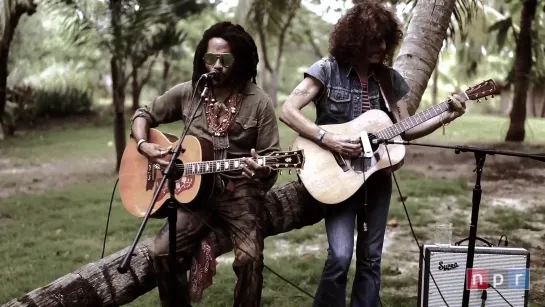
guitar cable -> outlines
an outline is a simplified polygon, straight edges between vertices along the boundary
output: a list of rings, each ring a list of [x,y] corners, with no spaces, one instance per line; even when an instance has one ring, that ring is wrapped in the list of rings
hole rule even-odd
[[[119,181],[119,177],[118,177],[115,182],[111,197],[108,213],[107,218],[105,232],[103,242],[103,246],[101,255],[101,259],[103,259],[105,251],[107,237],[108,231],[108,227],[110,219],[110,217],[112,209],[113,200],[115,193],[116,188]]]
[[[402,194],[396,177],[395,175],[395,171],[393,171],[393,166],[389,152],[387,144],[385,142],[384,146],[386,150],[388,157],[390,165],[392,169],[391,173],[397,188],[400,198],[401,201],[403,205],[405,213],[407,217],[411,232],[416,243],[419,249],[420,249],[420,245],[414,231],[404,199],[405,199]],[[446,306],[449,307],[449,306],[439,288],[430,270],[426,271],[431,277],[436,288],[437,288],[438,292]],[[420,253],[423,260],[425,261],[425,258],[424,253]]]

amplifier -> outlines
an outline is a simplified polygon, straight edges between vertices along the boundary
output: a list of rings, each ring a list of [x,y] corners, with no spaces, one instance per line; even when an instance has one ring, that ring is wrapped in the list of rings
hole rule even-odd
[[[470,299],[469,306],[473,307],[490,306],[496,307],[509,306],[505,301],[506,299],[513,307],[528,307],[528,301],[530,253],[524,248],[490,247],[484,247],[476,246],[475,251],[473,268],[472,272],[468,272],[470,287]],[[449,307],[462,307],[464,285],[466,274],[467,246],[447,246],[425,245],[420,247],[418,302],[419,307],[442,307],[446,306],[437,288],[438,288]],[[483,293],[481,285],[486,288],[487,283],[491,285],[501,293],[505,300],[492,288],[486,289],[487,298],[483,306],[481,297]]]

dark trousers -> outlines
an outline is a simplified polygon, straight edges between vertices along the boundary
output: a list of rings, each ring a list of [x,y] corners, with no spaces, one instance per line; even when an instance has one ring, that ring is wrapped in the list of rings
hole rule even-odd
[[[204,206],[198,209],[192,209],[199,217],[183,208],[178,209],[176,242],[178,262],[177,269],[177,277],[179,289],[177,293],[178,301],[182,302],[179,306],[191,306],[190,301],[187,274],[191,264],[192,258],[200,245],[201,239],[211,231],[201,220],[205,221],[213,227],[218,227],[218,223],[223,227],[227,227],[233,243],[235,258],[233,265],[233,269],[238,279],[234,291],[234,299],[233,306],[240,307],[256,307],[261,305],[261,293],[263,282],[263,251],[264,245],[262,232],[259,228],[260,222],[260,209],[264,201],[263,197],[250,195],[219,200],[212,205]],[[150,250],[150,254],[153,264],[162,306],[168,306],[168,277],[170,269],[168,263],[169,244],[168,233],[168,220],[158,233]]]
[[[345,307],[347,281],[347,277],[352,258],[354,246],[354,236],[355,226],[357,227],[358,235],[356,243],[356,274],[352,286],[351,307],[374,307],[379,306],[379,294],[381,274],[381,261],[382,249],[389,209],[392,187],[391,175],[380,172],[377,172],[366,181],[367,188],[362,187],[355,195],[341,204],[326,206],[325,219],[326,231],[329,245],[327,258],[316,294],[316,300],[312,306],[317,307]],[[368,237],[366,241],[361,234],[363,230],[363,206],[365,198],[365,191],[367,191],[367,211]],[[364,254],[365,248],[368,248],[369,262],[365,259]]]

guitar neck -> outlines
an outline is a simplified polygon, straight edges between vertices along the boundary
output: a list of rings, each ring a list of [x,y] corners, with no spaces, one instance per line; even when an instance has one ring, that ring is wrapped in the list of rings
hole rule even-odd
[[[425,122],[430,119],[439,115],[445,112],[449,109],[449,101],[445,101],[426,110],[412,116],[378,132],[376,136],[382,139],[389,139],[393,138],[414,127]]]
[[[238,158],[236,159],[230,159],[207,161],[199,162],[195,162],[184,164],[185,175],[196,175],[214,173],[233,171],[240,170],[246,164],[242,161],[246,158]],[[257,159],[251,158],[257,163],[261,165],[265,165],[265,157],[260,157]]]

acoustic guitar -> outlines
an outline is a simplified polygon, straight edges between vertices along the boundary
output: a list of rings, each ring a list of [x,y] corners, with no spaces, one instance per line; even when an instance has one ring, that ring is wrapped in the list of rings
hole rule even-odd
[[[349,158],[333,152],[311,140],[298,135],[291,148],[305,150],[305,167],[299,173],[299,178],[312,196],[317,200],[325,204],[337,204],[347,199],[357,192],[371,175],[380,170],[387,169],[394,171],[402,167],[405,154],[405,146],[398,144],[377,144],[372,141],[379,139],[388,140],[401,140],[400,134],[422,123],[447,111],[449,107],[450,99],[395,124],[394,124],[387,113],[375,109],[367,111],[351,121],[343,124],[322,125],[321,128],[328,132],[345,135],[360,135],[362,143],[367,154],[361,157]],[[466,95],[469,100],[475,100],[499,93],[499,89],[493,80],[488,80],[466,90],[462,95]],[[389,157],[384,147],[388,146]]]
[[[235,159],[213,160],[213,148],[211,142],[188,134],[183,141],[182,146],[185,151],[179,155],[175,167],[184,175],[176,181],[175,192],[175,198],[183,205],[205,201],[211,197],[215,183],[216,173],[241,170],[244,165],[241,159]],[[144,216],[163,177],[163,170],[156,164],[151,162],[137,151],[136,141],[131,139],[125,149],[121,161],[119,175],[119,180],[121,200],[126,210],[133,215],[139,217]],[[268,166],[275,170],[290,169],[298,171],[303,167],[305,160],[302,150],[272,152],[269,156],[261,156],[254,160],[260,165]],[[178,141],[177,137],[152,128],[149,133],[148,141],[166,147],[176,148]],[[165,183],[159,195],[150,217],[163,218],[165,210],[161,210],[162,206],[170,196],[168,189],[168,183]],[[170,160],[172,155],[167,155],[165,159]]]

